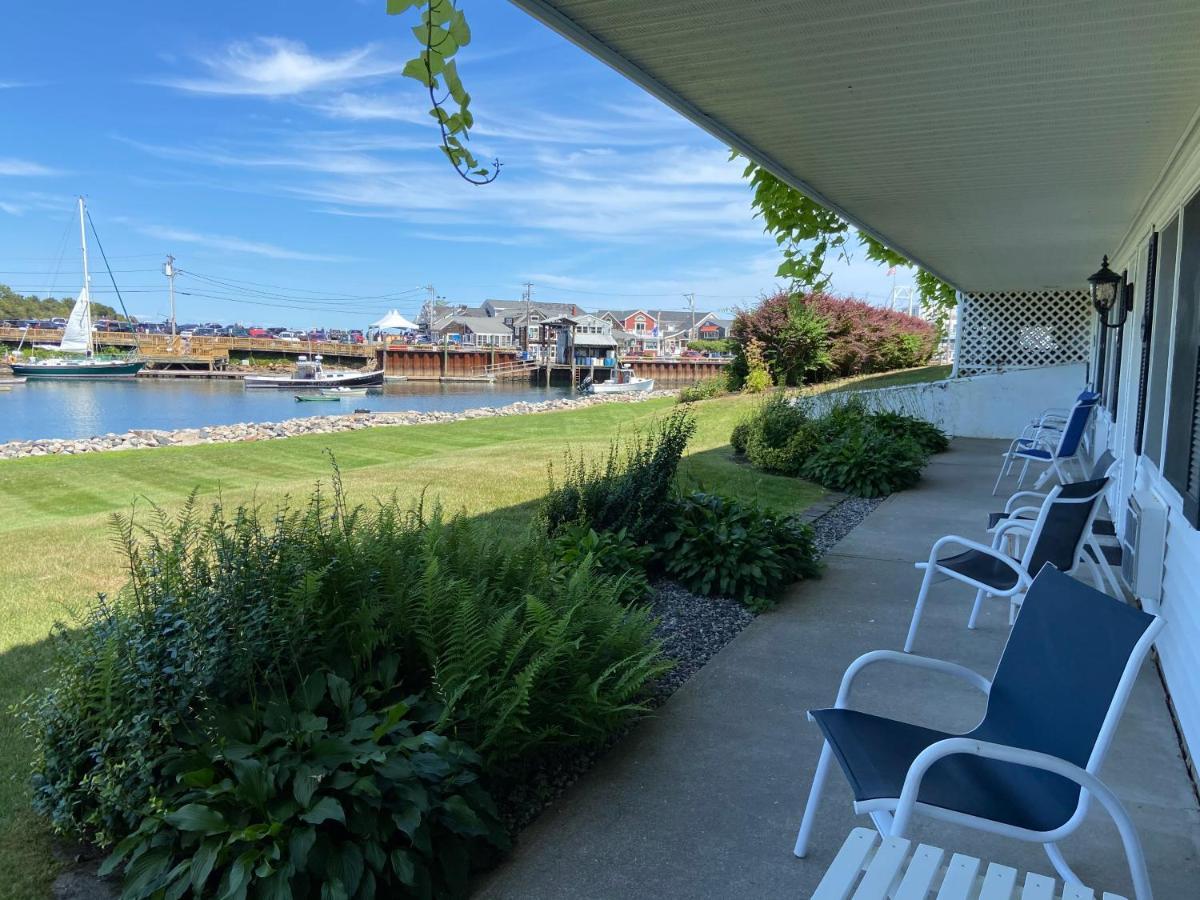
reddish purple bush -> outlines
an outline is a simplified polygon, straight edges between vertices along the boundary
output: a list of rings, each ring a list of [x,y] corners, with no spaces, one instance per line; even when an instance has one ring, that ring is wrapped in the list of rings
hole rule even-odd
[[[730,333],[739,348],[733,371],[734,377],[743,376],[744,346],[753,339],[763,346],[763,355],[777,383],[791,385],[923,365],[930,360],[937,340],[934,327],[919,317],[881,308],[855,298],[843,298],[820,292],[794,297],[782,292],[764,299],[753,309],[739,310]]]

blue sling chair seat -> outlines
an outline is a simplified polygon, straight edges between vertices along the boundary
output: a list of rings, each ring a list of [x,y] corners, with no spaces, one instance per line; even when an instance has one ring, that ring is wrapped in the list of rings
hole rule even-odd
[[[1064,419],[1052,418],[1044,415],[1029,426],[1012,442],[1004,454],[1004,459],[993,490],[993,496],[998,491],[1000,482],[1018,461],[1023,462],[1017,487],[1021,487],[1031,462],[1045,463],[1047,467],[1034,486],[1040,487],[1052,473],[1065,482],[1065,461],[1076,459],[1089,420],[1100,399],[1100,394],[1085,390],[1078,397],[1075,404]]]
[[[890,651],[876,651],[859,658],[847,670],[834,708],[810,711],[825,740],[794,853],[804,857],[822,787],[832,759],[838,763],[853,790],[856,813],[870,813],[881,835],[903,837],[913,813],[1020,839],[1042,843],[1060,875],[1070,883],[1079,883],[1056,844],[1080,826],[1094,796],[1116,820],[1129,861],[1137,900],[1150,900],[1149,880],[1137,835],[1119,801],[1097,777],[1140,666],[1164,622],[1099,592],[1046,565],[1031,585],[992,680],[957,664]],[[852,710],[847,705],[853,680],[864,668],[884,661],[950,673],[971,682],[988,697],[981,723],[966,734],[958,735]]]

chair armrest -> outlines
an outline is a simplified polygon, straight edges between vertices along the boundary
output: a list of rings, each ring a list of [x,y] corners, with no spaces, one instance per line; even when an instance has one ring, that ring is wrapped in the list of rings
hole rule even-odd
[[[866,668],[879,662],[890,662],[953,675],[969,682],[986,695],[990,691],[991,681],[973,670],[959,664],[935,658],[919,656],[890,650],[877,650],[866,653],[854,660],[844,673],[835,704],[835,708],[846,708],[851,688],[856,677]]]
[[[1130,868],[1136,900],[1151,900],[1149,877],[1138,835],[1124,807],[1114,793],[1094,774],[1064,759],[1048,754],[965,737],[953,737],[936,742],[921,752],[910,765],[894,814],[890,837],[903,838],[913,815],[923,777],[936,762],[949,756],[967,754],[1050,772],[1073,781],[1082,788],[1079,809],[1068,823],[1053,832],[1055,840],[1075,829],[1085,813],[1088,794],[1094,795],[1112,817],[1119,831]]]
[[[1006,502],[1005,508],[1004,512],[1011,512],[1014,503],[1020,498],[1026,498],[1035,499],[1040,503],[1044,501],[1048,495],[1047,493],[1034,491],[1019,491],[1011,495]]]
[[[1018,563],[992,546],[957,535],[946,535],[936,541],[931,549],[929,559],[915,564],[917,568],[936,567],[939,550],[947,544],[953,543],[968,549],[979,551],[995,558],[1012,569],[1017,576],[1017,584],[1008,592],[996,592],[993,596],[1010,596],[1019,592],[1032,578]],[[1009,520],[1008,529],[1020,525],[1028,528],[1029,520]],[[1001,523],[997,528],[997,537],[1003,533],[1006,523]]]
[[[1031,534],[1036,521],[1036,515],[1041,511],[1037,508],[1031,507],[1022,507],[1010,512],[1008,518],[1002,520],[987,531],[993,535],[992,549],[997,551],[1001,550],[1000,538],[1011,530],[1021,530]],[[1024,517],[1024,513],[1033,513],[1033,517]]]
[[[993,528],[993,532],[997,533],[1009,528],[1022,528],[1028,530],[1032,528],[1040,511],[1038,507],[1019,507],[1009,513],[1009,517],[1001,521]],[[1026,517],[1025,514],[1032,514],[1032,517]]]

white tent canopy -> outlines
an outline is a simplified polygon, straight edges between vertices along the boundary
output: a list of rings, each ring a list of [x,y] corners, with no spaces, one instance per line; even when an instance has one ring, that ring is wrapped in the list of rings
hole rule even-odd
[[[385,331],[389,330],[408,331],[413,331],[418,329],[418,325],[401,315],[397,310],[393,309],[382,318],[369,326],[370,331]]]

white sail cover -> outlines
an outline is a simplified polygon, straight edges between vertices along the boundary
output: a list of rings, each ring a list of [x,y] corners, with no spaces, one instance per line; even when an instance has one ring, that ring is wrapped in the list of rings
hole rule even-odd
[[[86,285],[81,291],[68,319],[59,347],[62,352],[87,352],[91,347],[91,336],[92,326],[90,306],[90,299]]]
[[[397,330],[408,331],[417,330],[418,325],[412,322],[393,308],[389,313],[379,320],[371,324],[369,328],[374,331]]]

